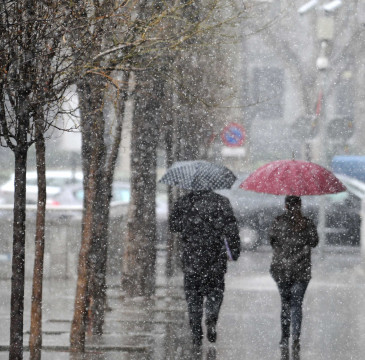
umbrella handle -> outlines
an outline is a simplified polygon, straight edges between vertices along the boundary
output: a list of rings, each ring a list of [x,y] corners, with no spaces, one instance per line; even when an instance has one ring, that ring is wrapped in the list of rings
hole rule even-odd
[[[224,241],[227,252],[227,255],[228,259],[232,261],[233,259],[231,251],[229,247],[228,242],[226,238],[224,238]]]

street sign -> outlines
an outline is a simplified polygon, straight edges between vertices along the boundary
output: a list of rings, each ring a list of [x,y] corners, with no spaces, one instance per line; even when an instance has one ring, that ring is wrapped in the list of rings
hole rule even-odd
[[[224,157],[237,157],[242,158],[246,156],[246,149],[244,146],[238,147],[229,147],[225,146],[223,147],[222,148],[221,155]]]
[[[238,147],[243,145],[245,140],[246,134],[245,130],[243,126],[237,123],[233,122],[229,124],[222,130],[221,135],[222,140],[225,145],[231,147]]]

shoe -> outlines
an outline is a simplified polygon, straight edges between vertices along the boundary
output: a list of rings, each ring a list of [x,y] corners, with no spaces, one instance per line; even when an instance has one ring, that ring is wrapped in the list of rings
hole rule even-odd
[[[292,359],[295,360],[300,360],[300,344],[299,340],[293,340],[292,349]]]
[[[198,348],[202,346],[202,336],[193,336],[193,344],[194,348]]]
[[[191,357],[189,357],[189,359],[194,360],[201,360],[202,358],[202,354],[203,350],[201,345],[197,345],[193,344],[193,346],[191,350]],[[185,357],[184,358],[185,360]]]
[[[280,342],[280,349],[281,355],[280,360],[289,360],[289,342],[285,340]]]
[[[207,326],[207,337],[208,341],[213,343],[216,342],[217,335],[216,330],[215,324],[210,324],[208,325]]]
[[[196,331],[192,333],[192,339],[194,347],[198,347],[202,346],[203,333],[201,329],[198,329],[201,331]]]
[[[289,347],[280,347],[281,353],[281,355],[280,360],[289,360]]]
[[[202,345],[203,333],[202,327],[200,322],[200,324],[193,324],[192,328],[191,326],[192,334],[191,332],[192,336],[193,345],[198,347]]]

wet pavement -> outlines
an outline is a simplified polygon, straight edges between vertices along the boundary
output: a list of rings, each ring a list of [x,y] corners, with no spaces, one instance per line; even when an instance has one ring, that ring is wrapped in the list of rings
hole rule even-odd
[[[158,258],[158,272],[156,297],[147,301],[141,298],[130,300],[124,298],[119,285],[119,276],[109,277],[108,304],[109,310],[106,315],[105,334],[100,340],[88,336],[86,360],[131,360],[188,359],[205,360],[222,359],[272,360],[279,359],[278,343],[280,338],[280,300],[276,286],[268,272],[271,255],[270,248],[262,248],[255,252],[244,253],[237,263],[230,262],[226,280],[226,290],[217,329],[218,333],[217,343],[213,345],[204,340],[201,354],[192,349],[185,303],[183,295],[181,274],[169,279],[164,276],[164,251],[160,251]],[[365,360],[365,276],[359,249],[345,248],[328,248],[322,253],[316,252],[313,257],[313,278],[308,288],[303,304],[302,360]],[[43,346],[42,359],[56,360],[71,359],[68,351],[70,329],[76,284],[74,280],[44,281]],[[10,280],[0,280],[0,360],[8,358],[10,298]],[[25,314],[24,318],[25,348],[24,359],[29,359],[28,345],[30,316],[30,281],[26,286]]]

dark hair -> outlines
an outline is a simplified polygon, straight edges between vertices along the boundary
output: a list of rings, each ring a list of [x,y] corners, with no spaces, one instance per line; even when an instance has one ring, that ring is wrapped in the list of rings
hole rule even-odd
[[[290,195],[285,197],[285,205],[289,211],[296,207],[300,207],[301,205],[301,198],[298,196],[294,196]]]

